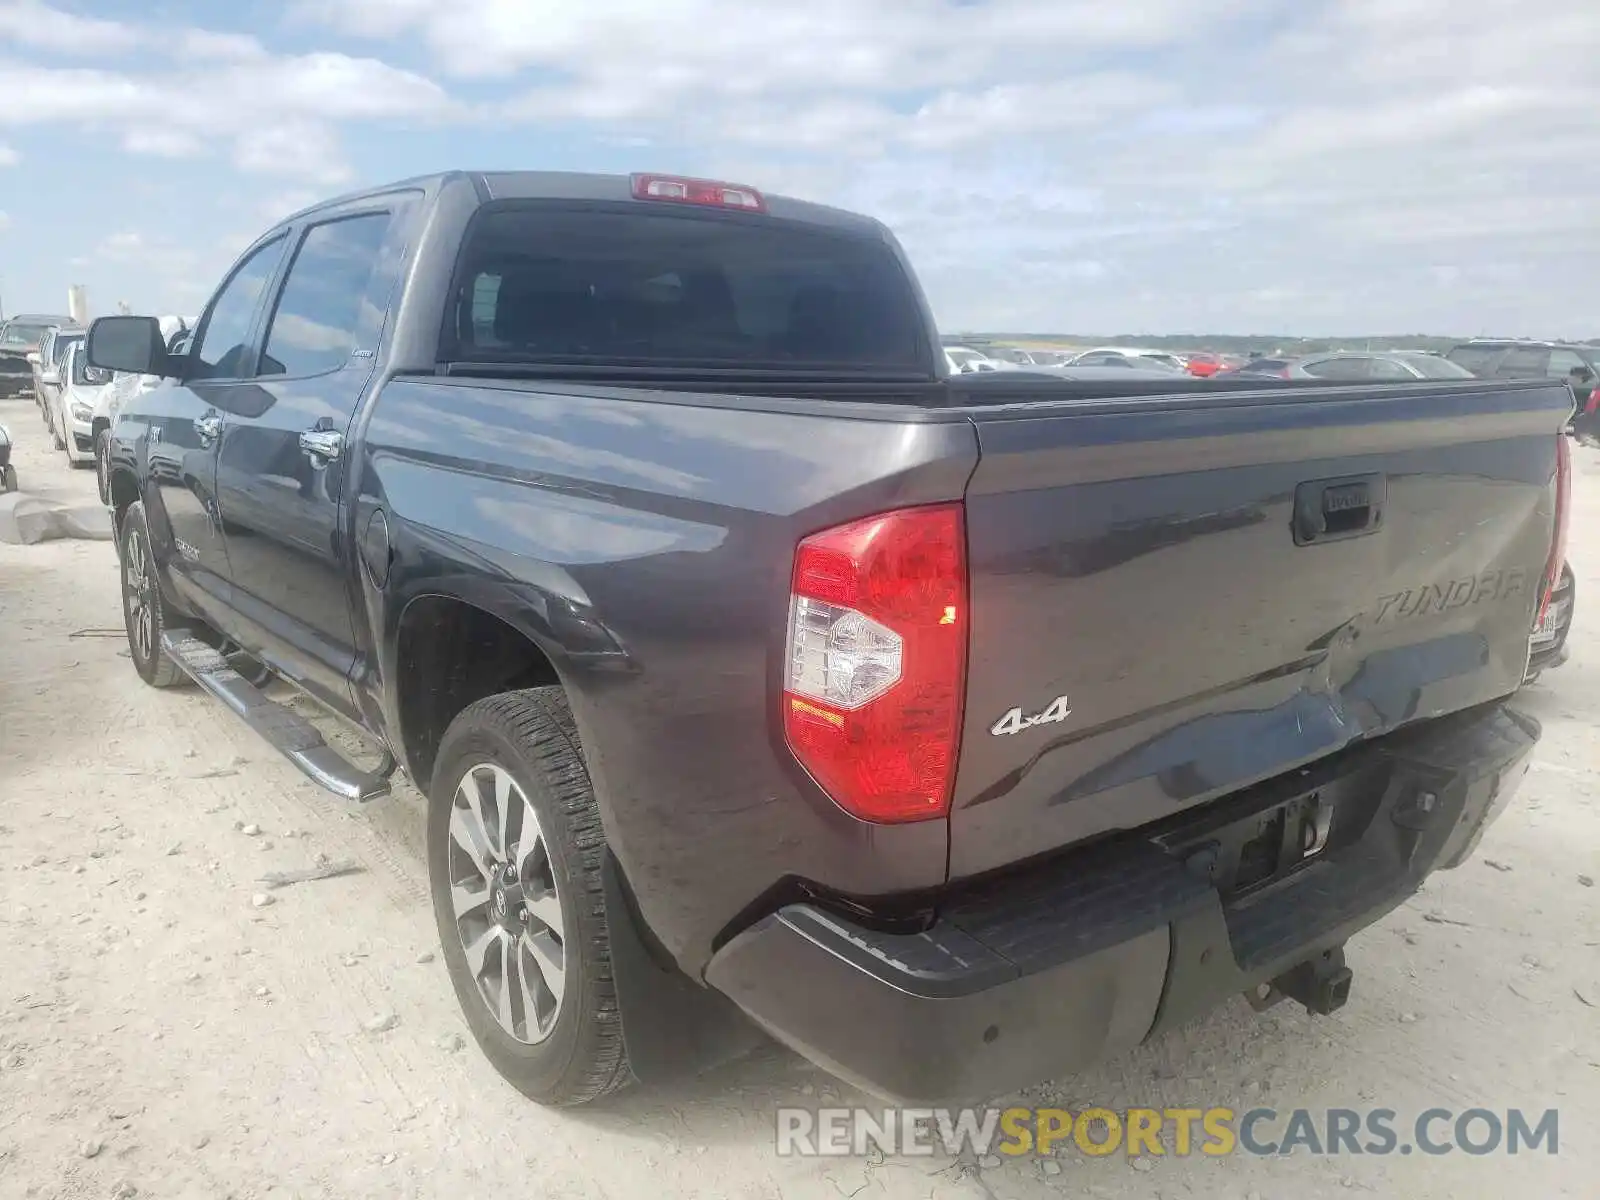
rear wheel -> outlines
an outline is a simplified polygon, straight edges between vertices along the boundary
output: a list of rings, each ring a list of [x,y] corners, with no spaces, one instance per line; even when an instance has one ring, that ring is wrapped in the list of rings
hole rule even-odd
[[[548,687],[493,696],[468,707],[452,722],[440,748],[431,789],[428,830],[429,879],[446,965],[469,1027],[487,1058],[508,1081],[541,1104],[580,1105],[613,1091],[630,1079],[613,979],[601,873],[605,844],[595,800],[562,690]]]
[[[130,506],[122,520],[119,537],[119,554],[122,570],[123,605],[131,659],[140,677],[153,687],[166,688],[187,681],[184,673],[165,653],[161,646],[162,634],[174,625],[172,613],[161,591],[152,554],[147,521],[142,501]]]
[[[66,442],[61,429],[61,422],[58,418],[60,414],[52,408],[50,414],[50,420],[49,424],[54,450],[66,450]]]

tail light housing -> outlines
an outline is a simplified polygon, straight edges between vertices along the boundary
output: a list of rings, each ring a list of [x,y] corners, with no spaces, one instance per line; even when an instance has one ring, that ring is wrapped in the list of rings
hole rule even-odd
[[[968,620],[964,514],[960,503],[897,510],[813,534],[800,542],[794,559],[784,671],[783,722],[788,747],[821,788],[845,811],[868,822],[893,823],[939,818],[949,813],[964,701]]]
[[[1558,436],[1555,482],[1555,512],[1553,542],[1540,595],[1540,601],[1534,627],[1539,628],[1544,622],[1549,604],[1559,584],[1564,564],[1570,517],[1572,469],[1570,438],[1563,434]]]

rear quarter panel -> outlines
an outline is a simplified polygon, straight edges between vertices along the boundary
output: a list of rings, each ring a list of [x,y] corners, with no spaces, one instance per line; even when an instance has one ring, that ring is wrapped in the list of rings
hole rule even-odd
[[[793,547],[808,532],[883,509],[960,498],[977,457],[972,424],[877,406],[794,405],[640,393],[623,389],[395,381],[383,386],[364,434],[355,528],[381,505],[393,529],[394,559],[388,586],[379,593],[367,582],[369,618],[379,633],[379,673],[393,679],[399,614],[418,595],[451,594],[493,613],[533,638],[548,653],[569,693],[610,841],[654,935],[695,976],[727,925],[780,883],[803,878],[857,898],[934,889],[945,880],[948,847],[945,821],[890,827],[868,825],[842,813],[793,762],[775,725]]]

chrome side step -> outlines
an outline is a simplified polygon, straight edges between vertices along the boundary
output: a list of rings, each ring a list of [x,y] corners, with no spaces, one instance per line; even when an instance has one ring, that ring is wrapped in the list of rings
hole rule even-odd
[[[195,637],[179,632],[168,632],[162,636],[162,649],[198,685],[221,701],[315,783],[342,799],[364,803],[390,794],[389,773],[363,771],[326,743],[319,730],[302,716],[266,696],[263,691],[236,671],[218,651]],[[387,768],[393,759],[386,755],[383,766]]]

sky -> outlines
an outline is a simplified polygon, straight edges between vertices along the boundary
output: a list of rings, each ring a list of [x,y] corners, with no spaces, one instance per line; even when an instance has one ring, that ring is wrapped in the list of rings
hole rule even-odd
[[[198,312],[242,246],[295,208],[355,188],[446,168],[695,173],[867,212],[886,222],[906,245],[944,330],[1353,335],[1369,332],[1600,338],[1600,3],[1590,0],[622,0],[0,0],[0,299],[8,310],[62,311],[69,283],[87,286],[91,311]]]

